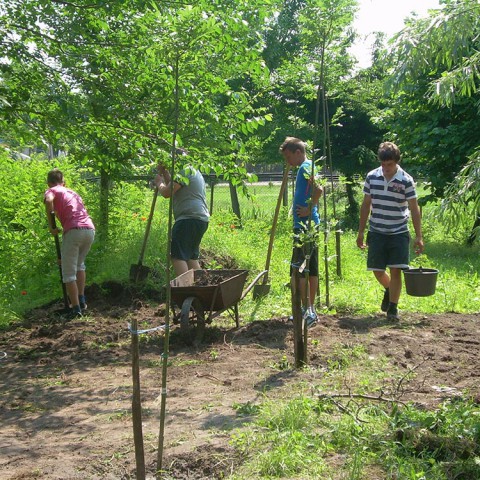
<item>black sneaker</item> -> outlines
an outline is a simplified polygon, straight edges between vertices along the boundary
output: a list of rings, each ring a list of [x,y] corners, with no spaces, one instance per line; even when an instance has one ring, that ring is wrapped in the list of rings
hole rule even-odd
[[[83,316],[80,310],[79,310],[72,308],[69,312],[64,315],[63,318],[67,321],[78,319],[82,318]]]
[[[399,319],[398,309],[396,305],[391,305],[388,307],[387,314],[387,320],[394,321],[398,321]]]
[[[389,288],[385,289],[384,295],[381,304],[381,311],[383,312],[387,312],[389,305],[390,301],[389,296]]]

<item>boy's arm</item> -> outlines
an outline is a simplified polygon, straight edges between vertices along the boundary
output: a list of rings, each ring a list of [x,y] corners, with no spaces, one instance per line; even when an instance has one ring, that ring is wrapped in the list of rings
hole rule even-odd
[[[158,189],[160,194],[165,198],[169,198],[171,196],[172,188],[172,181],[169,170],[162,165],[160,163],[157,168],[159,173],[155,178],[154,182]],[[181,188],[180,184],[174,181],[173,182],[173,194]]]
[[[362,249],[366,248],[366,245],[364,241],[364,234],[368,218],[370,214],[371,208],[371,196],[365,194],[363,200],[360,210],[360,216],[358,233],[356,242],[358,247]]]
[[[53,203],[54,197],[52,193],[47,193],[44,200],[49,230],[52,235],[58,235],[60,232],[59,228],[56,227],[54,217],[54,205]]]
[[[415,251],[418,254],[422,253],[424,249],[424,245],[422,232],[421,221],[421,215],[419,207],[417,197],[412,199],[408,200],[408,203],[416,236],[414,241]]]

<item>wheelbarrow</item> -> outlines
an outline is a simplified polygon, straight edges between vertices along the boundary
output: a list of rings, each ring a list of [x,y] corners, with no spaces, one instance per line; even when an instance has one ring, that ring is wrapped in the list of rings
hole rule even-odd
[[[254,286],[267,272],[267,269],[258,274],[245,290],[243,290],[248,274],[248,270],[212,270],[192,269],[170,281],[172,302],[181,310],[177,314],[174,309],[173,324],[180,324],[180,329],[187,342],[201,343],[203,337],[205,326],[222,313],[226,311],[233,312],[237,328],[239,327],[238,304],[250,291]]]

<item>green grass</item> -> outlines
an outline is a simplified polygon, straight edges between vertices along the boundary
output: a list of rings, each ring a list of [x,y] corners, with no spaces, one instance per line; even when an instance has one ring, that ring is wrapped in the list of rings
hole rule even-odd
[[[480,269],[480,245],[478,241],[473,247],[466,247],[459,241],[459,237],[466,238],[466,232],[444,233],[437,223],[433,207],[424,207],[424,224],[426,255],[422,256],[423,266],[432,266],[439,270],[436,294],[429,297],[410,297],[403,292],[400,302],[400,312],[418,312],[428,314],[451,312],[470,313],[480,312],[480,284],[478,276]],[[221,268],[227,261],[251,271],[250,280],[265,267],[268,243],[279,186],[255,186],[252,200],[240,195],[241,223],[231,214],[229,189],[218,184],[215,188],[214,209],[209,228],[201,245],[210,258],[209,268]],[[62,297],[53,239],[34,215],[25,230],[35,241],[35,253],[31,241],[25,242],[23,230],[13,230],[10,235],[11,251],[19,250],[21,258],[4,255],[4,276],[0,278],[4,297],[0,303],[0,325],[7,325],[31,308]],[[356,248],[356,232],[347,230],[341,234],[338,247],[334,231],[327,231],[326,244],[322,233],[320,248],[320,294],[317,308],[325,313],[370,315],[378,313],[382,291],[371,273],[366,271],[366,253]],[[138,262],[153,192],[136,185],[119,183],[112,191],[110,240],[105,243],[96,240],[87,259],[87,281],[99,283],[109,280],[128,281],[130,266]],[[249,295],[241,302],[240,313],[244,322],[286,315],[290,313],[290,290],[284,286],[289,282],[289,262],[291,254],[291,220],[288,207],[281,207],[269,272],[270,294],[258,302]],[[160,288],[165,283],[166,242],[168,223],[168,201],[159,196],[143,264],[152,269],[147,285]],[[97,203],[96,190],[84,185],[80,188],[94,216]],[[339,217],[345,209],[345,198],[340,194],[336,195],[336,210]],[[331,202],[329,198],[328,207],[330,216]],[[341,275],[336,274],[340,265]]]
[[[260,403],[248,406],[248,414],[254,419],[232,433],[231,443],[241,456],[243,463],[228,479],[233,480],[288,478],[293,479],[320,478],[327,480],[359,479],[366,480],[373,478],[412,480],[449,480],[455,478],[474,480],[480,476],[480,406],[462,397],[443,402],[436,410],[425,410],[395,402],[377,402],[367,399],[367,395],[395,399],[395,385],[408,385],[409,378],[404,376],[385,358],[372,359],[363,348],[339,345],[327,362],[328,367],[325,375],[316,379],[315,386],[305,385],[302,392],[286,392],[284,400],[264,398]],[[351,398],[343,398],[334,394],[347,390]],[[237,412],[243,409],[234,406]]]

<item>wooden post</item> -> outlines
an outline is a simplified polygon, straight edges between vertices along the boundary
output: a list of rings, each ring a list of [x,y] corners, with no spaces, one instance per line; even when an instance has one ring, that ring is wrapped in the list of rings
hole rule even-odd
[[[335,233],[336,239],[336,257],[337,275],[338,277],[342,277],[341,255],[341,231],[337,229]]]
[[[293,271],[292,294],[292,310],[294,329],[294,346],[295,368],[303,368],[307,363],[307,354],[306,343],[303,330],[304,328],[304,323],[302,314],[301,303],[300,276],[297,268],[294,267]]]
[[[214,199],[214,191],[215,181],[212,179],[210,182],[210,186],[211,190],[210,195],[210,215],[214,214],[213,213]]]
[[[133,381],[132,404],[132,418],[134,439],[136,466],[136,480],[145,480],[145,462],[143,437],[141,404],[140,385],[139,362],[139,341],[137,332],[138,326],[135,316],[132,321],[131,347],[132,359],[132,377]]]

